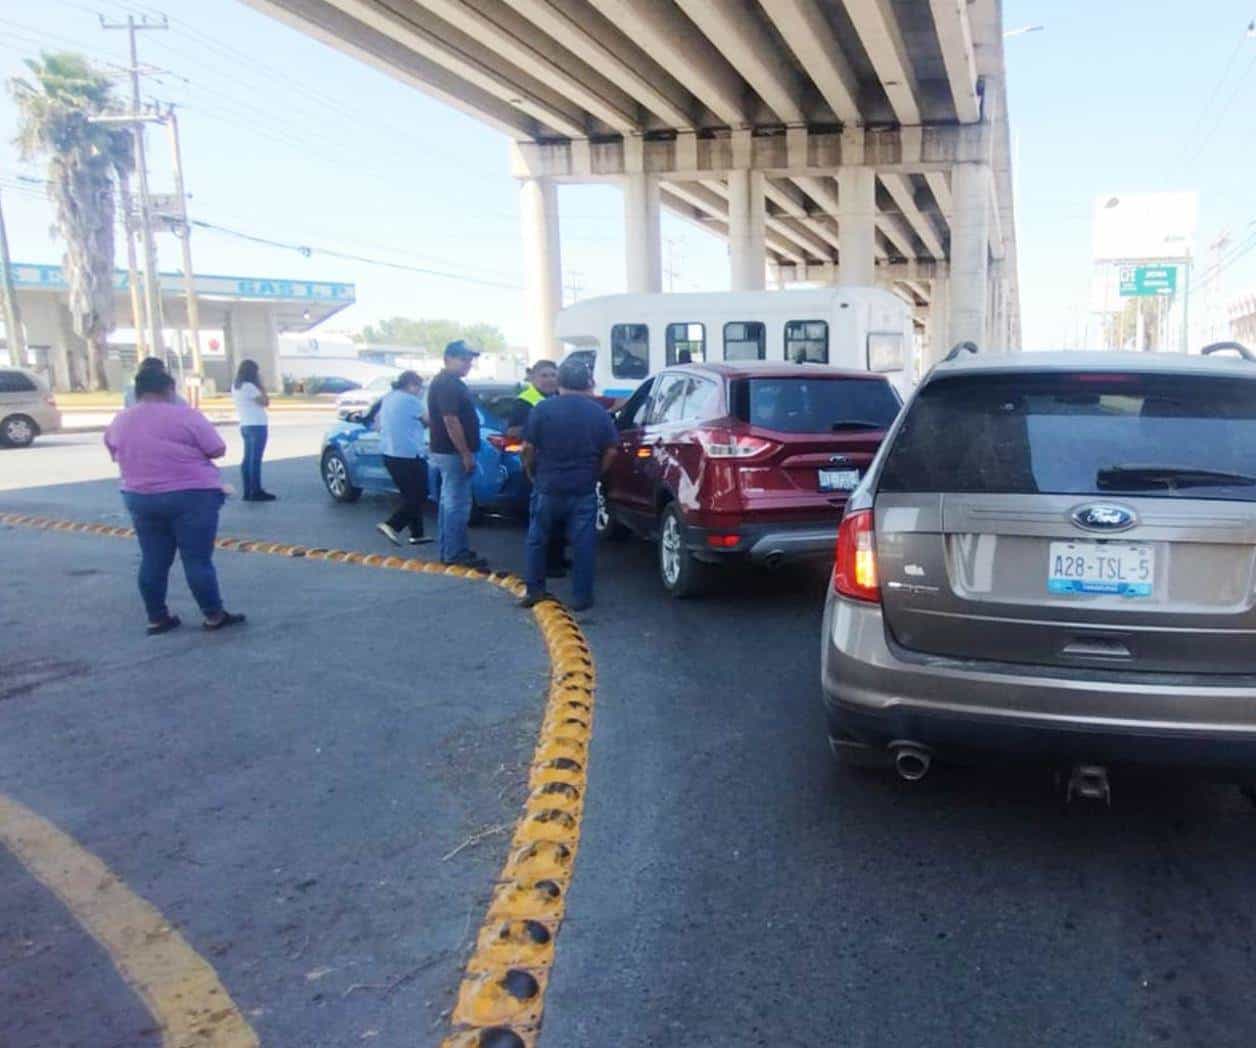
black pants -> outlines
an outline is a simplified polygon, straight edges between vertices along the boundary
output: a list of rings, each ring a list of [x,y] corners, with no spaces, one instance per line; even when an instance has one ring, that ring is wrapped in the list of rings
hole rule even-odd
[[[412,537],[422,537],[424,533],[423,509],[428,489],[428,469],[426,460],[422,458],[404,458],[383,456],[385,467],[400,493],[401,504],[386,523],[397,532],[409,526]]]

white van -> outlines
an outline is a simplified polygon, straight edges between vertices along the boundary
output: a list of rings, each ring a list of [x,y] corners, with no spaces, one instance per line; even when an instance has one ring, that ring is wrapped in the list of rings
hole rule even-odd
[[[582,356],[592,363],[596,393],[611,397],[626,397],[646,377],[667,366],[685,362],[751,360],[792,361],[883,373],[905,396],[915,380],[913,362],[914,335],[910,307],[895,294],[878,288],[835,287],[803,290],[665,294],[626,294],[587,299],[562,310],[556,318],[556,333],[568,355]]]

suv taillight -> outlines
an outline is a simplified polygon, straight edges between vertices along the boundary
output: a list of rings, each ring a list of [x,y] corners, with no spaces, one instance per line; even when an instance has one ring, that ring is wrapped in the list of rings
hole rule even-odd
[[[861,510],[846,515],[841,522],[837,540],[833,578],[834,589],[843,596],[863,601],[880,602],[880,592],[877,569],[873,511]]]
[[[491,445],[499,451],[505,453],[519,453],[522,449],[522,439],[507,436],[502,434],[490,434],[487,439]]]
[[[763,454],[776,446],[772,441],[744,434],[736,434],[727,429],[719,427],[704,427],[697,430],[698,437],[708,457],[746,460]]]

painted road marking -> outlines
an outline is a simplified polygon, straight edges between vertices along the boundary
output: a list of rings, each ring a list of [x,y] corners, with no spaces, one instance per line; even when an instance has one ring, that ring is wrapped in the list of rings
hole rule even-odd
[[[579,843],[596,686],[596,670],[588,643],[570,613],[558,602],[545,602],[531,609],[545,641],[551,668],[546,710],[530,768],[529,795],[516,827],[509,855],[497,883],[461,984],[452,1017],[454,1029],[441,1048],[533,1048],[539,1036],[556,935],[562,920]],[[520,597],[527,591],[522,579],[510,573],[490,573],[418,559],[226,537],[216,540],[217,549],[460,577],[488,582]],[[134,538],[133,529],[3,512],[0,524]],[[228,1041],[192,1043],[235,1045]]]
[[[36,879],[57,895],[76,919],[106,950],[120,974],[142,999],[163,1033],[163,1044],[173,1048],[255,1048],[260,1041],[219,980],[215,972],[153,906],[129,890],[107,866],[55,826],[12,799],[0,795],[0,839]]]

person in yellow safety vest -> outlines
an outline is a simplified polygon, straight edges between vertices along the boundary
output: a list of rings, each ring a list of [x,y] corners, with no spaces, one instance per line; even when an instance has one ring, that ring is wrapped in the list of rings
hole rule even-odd
[[[529,416],[533,408],[544,400],[558,394],[558,369],[556,364],[549,360],[540,360],[531,366],[525,374],[525,384],[512,405],[508,420],[507,435],[521,440]],[[556,531],[550,540],[547,556],[547,577],[554,578],[567,575],[568,562],[565,556],[566,535]]]
[[[542,360],[535,363],[526,373],[524,386],[512,406],[507,425],[507,435],[513,437],[522,437],[524,427],[533,407],[548,397],[556,395],[558,388],[557,366],[553,361]]]

